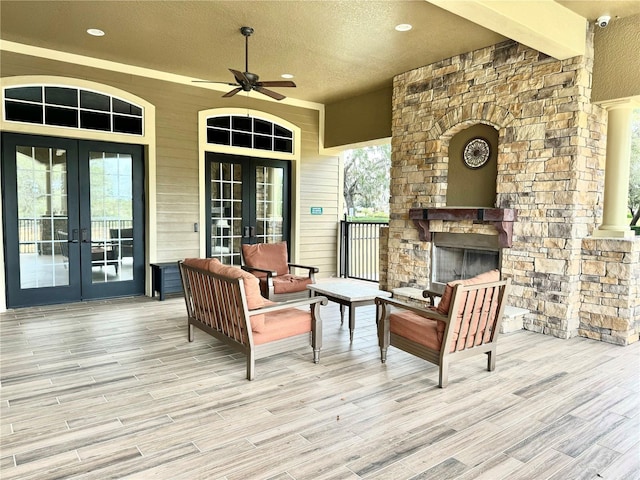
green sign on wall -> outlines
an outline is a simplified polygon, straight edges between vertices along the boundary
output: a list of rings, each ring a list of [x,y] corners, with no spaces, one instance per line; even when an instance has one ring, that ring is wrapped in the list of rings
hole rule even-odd
[[[322,215],[323,213],[323,208],[321,207],[310,207],[310,211],[311,215]]]

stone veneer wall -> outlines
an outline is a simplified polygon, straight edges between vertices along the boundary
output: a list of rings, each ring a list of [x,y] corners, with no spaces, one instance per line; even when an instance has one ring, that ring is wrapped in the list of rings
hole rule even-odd
[[[387,276],[387,268],[389,263],[388,258],[388,246],[389,228],[385,226],[381,226],[379,232],[379,266],[380,264],[379,273],[379,277],[378,284],[380,289],[387,291],[389,291]]]
[[[633,239],[587,238],[582,241],[583,259],[581,282],[581,304],[579,335],[623,345],[638,341],[640,329],[640,237]]]
[[[510,41],[454,57],[396,76],[394,80],[390,222],[387,249],[386,288],[427,286],[430,276],[430,243],[419,241],[417,229],[408,218],[409,208],[446,207],[447,163],[461,159],[448,159],[448,142],[454,134],[476,123],[491,124],[499,133],[496,207],[517,209],[513,247],[503,250],[502,273],[514,281],[509,304],[531,310],[524,328],[565,338],[579,334],[594,336],[599,324],[613,324],[613,313],[604,320],[600,301],[587,293],[596,288],[587,282],[606,279],[613,273],[612,259],[601,276],[583,273],[583,253],[591,259],[585,240],[601,222],[606,138],[606,111],[590,102],[593,58],[593,33],[588,34],[587,55],[561,61],[556,60],[520,44]],[[431,221],[431,231],[496,234],[491,225]],[[622,295],[633,303],[631,289]],[[581,312],[582,302],[590,303],[590,307]],[[633,341],[633,332],[626,331],[627,339]]]

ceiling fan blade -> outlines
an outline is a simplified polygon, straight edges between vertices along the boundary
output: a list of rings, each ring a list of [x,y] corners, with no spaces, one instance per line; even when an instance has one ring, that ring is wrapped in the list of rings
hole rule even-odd
[[[239,85],[237,83],[225,82],[218,81],[200,80],[192,80],[193,83],[205,83],[222,84],[231,86],[235,86]]]
[[[243,88],[239,87],[228,92],[221,97],[226,98],[231,97],[242,91],[242,89]]]
[[[259,92],[272,98],[276,100],[281,100],[287,97],[278,93],[267,89],[260,86],[255,86],[254,89]]]
[[[231,71],[235,78],[237,82],[241,85],[251,85],[251,83],[243,73],[239,71],[232,69],[228,69]]]
[[[256,86],[269,87],[296,87],[296,84],[292,81],[285,80],[281,81],[261,81],[256,83]]]

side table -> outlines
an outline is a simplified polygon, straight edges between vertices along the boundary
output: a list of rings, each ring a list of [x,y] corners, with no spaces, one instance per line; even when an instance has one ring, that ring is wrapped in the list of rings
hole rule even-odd
[[[164,301],[166,293],[177,293],[182,292],[182,285],[177,261],[173,262],[157,263],[150,264],[152,271],[152,296],[155,296],[155,292],[159,292],[159,300]]]

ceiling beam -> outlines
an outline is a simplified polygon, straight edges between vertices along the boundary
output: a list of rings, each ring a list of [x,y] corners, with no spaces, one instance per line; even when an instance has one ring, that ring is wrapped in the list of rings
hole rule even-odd
[[[509,0],[425,0],[428,2],[457,15],[557,59],[561,60],[585,54],[586,45],[587,20],[579,15],[552,0],[519,1]]]

